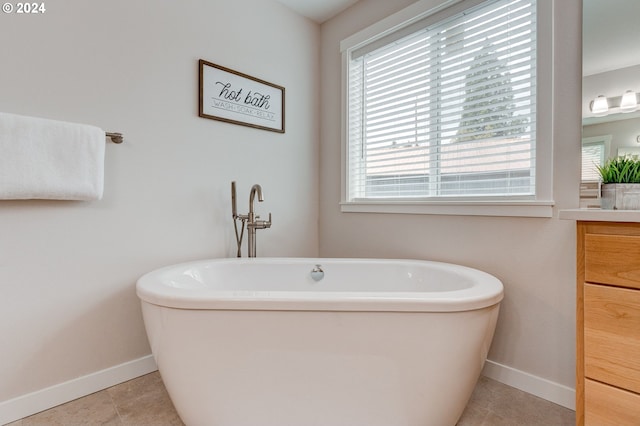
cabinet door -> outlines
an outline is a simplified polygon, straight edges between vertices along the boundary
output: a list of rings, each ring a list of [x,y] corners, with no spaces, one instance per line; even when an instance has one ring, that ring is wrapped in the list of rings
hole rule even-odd
[[[599,285],[585,284],[584,289],[584,348],[585,376],[593,379],[635,392],[640,394],[640,291]]]
[[[585,278],[587,282],[608,284],[640,289],[640,236],[599,234],[587,234],[585,236]]]
[[[640,424],[640,395],[629,392],[591,380],[586,380],[585,385],[585,397],[586,401],[585,418],[585,426],[636,426]]]

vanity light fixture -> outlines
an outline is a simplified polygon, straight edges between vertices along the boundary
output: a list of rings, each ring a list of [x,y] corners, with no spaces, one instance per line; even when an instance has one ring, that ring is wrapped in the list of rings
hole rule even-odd
[[[595,100],[591,102],[590,107],[592,112],[597,116],[602,115],[606,115],[609,110],[609,106],[607,98],[603,95],[599,95]]]
[[[624,113],[633,112],[638,109],[638,96],[636,92],[632,90],[628,90],[621,96],[608,98],[603,95],[600,95],[592,101],[590,103],[589,107],[592,113],[596,116],[604,116],[611,113],[620,112]]]
[[[632,90],[627,90],[622,97],[620,104],[620,111],[625,113],[632,112],[636,110],[638,105],[636,92]]]

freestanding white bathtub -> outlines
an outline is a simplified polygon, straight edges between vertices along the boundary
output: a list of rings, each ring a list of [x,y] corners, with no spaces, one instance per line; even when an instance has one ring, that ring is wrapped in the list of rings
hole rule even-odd
[[[152,351],[167,389],[182,420],[190,426],[454,426],[465,407],[484,364],[496,324],[504,287],[498,279],[478,270],[439,262],[395,260],[349,259],[256,258],[208,260],[179,264],[151,272],[138,279],[137,290]]]

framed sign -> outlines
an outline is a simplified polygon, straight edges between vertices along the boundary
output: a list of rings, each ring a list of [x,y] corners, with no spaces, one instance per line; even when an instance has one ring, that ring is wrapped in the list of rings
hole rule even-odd
[[[285,88],[200,59],[199,64],[199,116],[202,117],[281,133],[285,132]]]

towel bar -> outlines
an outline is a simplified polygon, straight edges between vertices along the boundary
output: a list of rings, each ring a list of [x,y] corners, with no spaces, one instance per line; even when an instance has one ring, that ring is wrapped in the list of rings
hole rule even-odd
[[[112,142],[118,144],[122,143],[123,141],[123,135],[120,133],[110,132],[106,132],[106,137],[107,137],[111,138]]]

